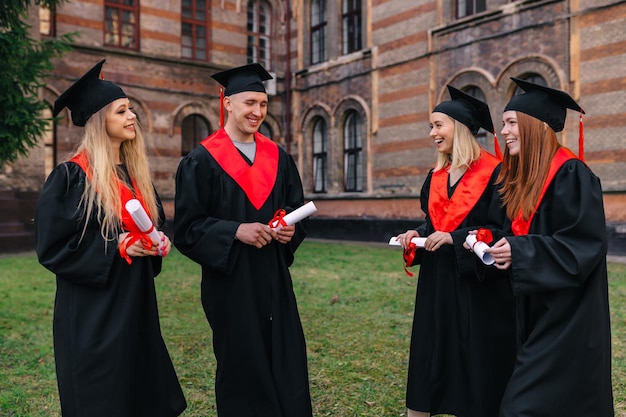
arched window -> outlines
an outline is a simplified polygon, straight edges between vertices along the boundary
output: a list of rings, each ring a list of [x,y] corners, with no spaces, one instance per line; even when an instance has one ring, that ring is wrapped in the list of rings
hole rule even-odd
[[[326,47],[325,43],[326,37],[326,0],[312,0],[311,3],[311,52],[311,64],[314,64],[322,62],[326,60]]]
[[[479,87],[473,86],[468,86],[464,88],[463,87],[462,91],[471,96],[481,101],[486,102],[486,98],[484,93]],[[487,132],[482,128],[480,128],[478,133],[476,137],[478,142],[486,149],[490,151],[489,146],[487,143]],[[493,133],[494,132],[488,132]]]
[[[259,129],[259,133],[260,133],[268,138],[272,139],[273,135],[273,132],[271,127],[267,122],[263,122],[260,127]]]
[[[313,128],[313,191],[317,193],[322,193],[327,191],[328,151],[328,144],[326,123],[324,119],[319,117],[314,121]]]
[[[139,48],[138,30],[139,6],[139,0],[126,0],[122,1],[114,0],[104,0],[105,12],[105,24],[104,45],[136,50]]]
[[[547,82],[544,77],[538,74],[533,73],[529,73],[519,77],[519,78],[529,82],[543,86],[548,86]],[[515,90],[514,95],[516,95],[524,93],[524,90],[517,86]]]
[[[361,0],[342,0],[342,11],[343,53],[346,54],[362,49],[362,15]]]
[[[259,0],[252,0],[248,2],[247,13],[247,32],[248,36],[247,47],[247,59],[248,63],[259,63],[268,71],[271,67],[271,47],[270,43],[271,31],[271,10],[269,6],[265,1]]]
[[[207,120],[202,116],[195,114],[191,114],[183,119],[182,124],[182,133],[181,156],[185,156],[199,144],[199,142],[206,138],[209,134],[210,130],[210,126]]]
[[[182,0],[181,7],[181,14],[182,18],[181,25],[182,34],[181,39],[182,44],[181,47],[182,57],[202,61],[208,61],[208,38],[209,32],[208,28],[209,14],[209,10],[207,4],[207,0]]]
[[[345,191],[358,192],[363,191],[363,172],[362,127],[362,123],[356,111],[351,110],[346,115],[343,129],[344,137],[344,177]]]

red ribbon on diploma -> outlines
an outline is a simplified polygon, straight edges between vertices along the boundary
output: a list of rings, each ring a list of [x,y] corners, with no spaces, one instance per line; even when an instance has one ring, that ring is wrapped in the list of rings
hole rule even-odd
[[[417,247],[415,243],[411,242],[410,242],[408,246],[404,249],[403,257],[405,262],[405,266],[404,269],[408,276],[412,277],[415,275],[407,269],[408,267],[412,266],[413,261],[415,257]]]
[[[151,249],[153,243],[148,234],[151,233],[154,228],[154,226],[149,230],[144,233],[136,230],[130,232],[125,239],[120,245],[119,248],[120,256],[126,260],[129,265],[132,264],[132,259],[127,253],[127,248],[131,245],[137,241],[141,241],[141,243],[144,249]]]
[[[286,211],[284,209],[280,209],[275,212],[274,217],[270,220],[269,225],[273,229],[279,226],[283,226],[283,227],[287,226],[287,224],[284,220],[284,216],[286,215]]]
[[[483,242],[489,245],[493,240],[493,236],[491,232],[491,230],[482,228],[477,231],[476,237],[477,241]]]

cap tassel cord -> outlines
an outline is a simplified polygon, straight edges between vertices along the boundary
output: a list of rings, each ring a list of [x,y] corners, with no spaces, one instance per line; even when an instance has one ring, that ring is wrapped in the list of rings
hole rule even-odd
[[[582,109],[581,109],[579,121],[579,158],[584,161],[584,130],[582,114],[583,115]]]
[[[494,133],[494,149],[496,157],[501,160],[503,159],[503,156],[499,144],[497,136],[495,129],[494,129],[493,135]]]

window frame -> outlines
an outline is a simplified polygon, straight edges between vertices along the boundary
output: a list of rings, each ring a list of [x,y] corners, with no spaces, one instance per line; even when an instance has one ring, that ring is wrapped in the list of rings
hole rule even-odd
[[[311,64],[315,64],[323,62],[327,60],[326,39],[327,17],[327,9],[326,0],[311,0],[310,9],[310,56]],[[317,5],[317,18],[315,18],[315,13],[314,6]]]
[[[363,15],[362,0],[342,0],[342,51],[344,55],[361,50],[363,47]]]
[[[140,13],[139,0],[104,0],[104,13],[103,18],[104,20],[103,45],[109,47],[138,51],[140,42],[139,35],[139,23]],[[124,27],[123,16],[123,12],[130,12],[134,17],[132,38],[134,42],[132,46],[126,46],[122,44],[124,38],[123,31]],[[118,38],[117,42],[113,43],[106,42],[109,35],[108,29],[109,23],[108,14],[108,10],[115,10],[117,13],[118,21],[122,23],[112,36],[117,36]],[[122,1],[127,2],[132,2],[134,5],[123,4]],[[115,26],[113,20],[110,26]]]
[[[197,7],[198,0],[189,0],[190,6],[186,7],[183,0],[181,3],[181,57],[185,59],[208,62],[210,58],[210,29],[209,25],[210,19],[211,5],[210,0],[204,0],[204,10],[203,14],[204,20],[197,19],[199,11],[203,11]],[[197,45],[198,39],[202,39],[198,36],[198,31],[201,27],[204,31],[204,37],[202,38],[205,44],[204,49],[199,49]],[[191,45],[187,46],[183,43],[186,35],[184,31],[185,25],[189,25],[191,29],[188,36],[191,38]],[[199,50],[204,52],[204,57],[198,57]],[[185,55],[185,49],[190,49],[190,56]],[[187,11],[191,17],[185,17]]]
[[[53,38],[56,37],[56,11],[54,7],[52,8],[41,6],[39,6],[38,14],[39,16],[39,32],[41,36],[45,37],[49,37]],[[42,31],[42,26],[43,22],[47,22],[48,26],[48,31],[46,32]],[[48,14],[48,19],[44,20],[42,17],[42,12],[47,10]]]
[[[487,5],[487,0],[455,0],[455,8],[456,12],[455,14],[457,19],[459,19],[473,15],[479,13],[486,11]]]
[[[347,192],[363,192],[363,184],[365,179],[364,175],[363,156],[363,142],[362,123],[359,113],[352,109],[347,111],[343,122],[344,150],[344,190]]]
[[[311,137],[312,143],[312,165],[313,173],[312,177],[313,193],[326,193],[328,190],[328,130],[326,120],[321,117],[316,117],[312,124],[312,133]],[[316,144],[320,144],[318,151]]]
[[[181,157],[185,156],[199,145],[198,144],[212,133],[211,126],[208,120],[200,114],[196,113],[191,113],[184,117],[180,124],[181,134]],[[187,130],[184,125],[189,121],[192,123],[191,129],[193,132],[191,137],[186,136]],[[202,129],[198,127],[201,121],[206,129],[206,134],[202,133]]]
[[[247,63],[260,63],[268,72],[271,67],[272,45],[271,41],[272,25],[272,10],[270,5],[267,1],[261,0],[249,0],[247,7],[246,30],[247,38],[246,51]],[[262,59],[260,55],[262,51],[266,51],[266,56]],[[265,27],[265,32],[262,31],[262,27]],[[265,46],[260,45],[265,42]]]

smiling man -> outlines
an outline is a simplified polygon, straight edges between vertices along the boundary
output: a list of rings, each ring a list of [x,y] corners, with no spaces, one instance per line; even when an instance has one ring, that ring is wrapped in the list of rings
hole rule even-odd
[[[308,417],[312,416],[305,342],[289,271],[296,250],[305,236],[304,223],[284,227],[276,232],[267,225],[279,209],[289,212],[303,204],[303,191],[299,174],[291,155],[257,131],[267,115],[268,98],[262,81],[272,78],[260,64],[251,64],[214,74],[213,78],[225,87],[222,104],[228,115],[225,126],[205,139],[179,163],[176,181],[175,216],[175,244],[182,253],[202,266],[201,298],[205,313],[213,331],[213,347],[218,366],[215,385],[218,415],[222,417]]]

